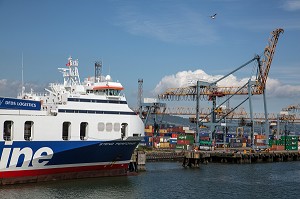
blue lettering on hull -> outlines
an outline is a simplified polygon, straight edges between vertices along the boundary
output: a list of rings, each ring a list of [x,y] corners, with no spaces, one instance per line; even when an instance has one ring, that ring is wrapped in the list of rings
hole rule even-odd
[[[109,141],[105,142],[97,141],[34,141],[30,142],[24,141],[16,141],[12,142],[0,142],[0,172],[6,169],[23,168],[44,168],[49,166],[72,164],[98,163],[105,162],[126,161],[130,160],[133,152],[139,141]]]
[[[0,97],[0,109],[9,109],[26,110],[40,110],[41,108],[41,102],[39,101],[27,100],[23,99],[9,98],[4,98]]]

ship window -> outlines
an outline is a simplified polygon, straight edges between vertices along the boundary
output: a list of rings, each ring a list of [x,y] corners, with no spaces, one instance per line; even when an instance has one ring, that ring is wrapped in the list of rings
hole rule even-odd
[[[32,138],[32,134],[33,128],[32,128],[34,123],[31,121],[26,121],[24,125],[24,140],[30,141]]]
[[[119,132],[120,130],[120,123],[114,123],[114,130],[115,132]]]
[[[64,122],[63,124],[62,135],[62,139],[65,140],[69,140],[69,135],[71,124],[70,122]]]
[[[88,127],[88,123],[86,122],[81,122],[80,127],[80,140],[86,140]]]
[[[126,123],[122,123],[121,126],[121,136],[122,140],[123,138],[128,136],[128,124]]]
[[[6,121],[4,122],[3,135],[3,139],[6,141],[11,141],[12,139],[13,122],[14,121]]]
[[[120,92],[119,90],[111,89],[106,89],[105,91],[106,95],[114,96],[118,96]]]
[[[111,132],[112,130],[112,123],[106,123],[106,130],[107,132]]]
[[[98,125],[98,131],[104,131],[105,127],[104,123],[103,122],[99,122]]]

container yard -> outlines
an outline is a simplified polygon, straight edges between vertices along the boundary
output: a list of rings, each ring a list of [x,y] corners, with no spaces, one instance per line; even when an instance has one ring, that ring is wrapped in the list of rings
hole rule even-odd
[[[143,80],[139,80],[139,95],[140,97],[137,112],[143,120],[145,125],[145,137],[140,145],[151,148],[152,152],[146,152],[147,160],[178,159],[182,158],[184,167],[193,163],[210,162],[229,162],[238,163],[269,162],[291,160],[298,160],[300,142],[298,132],[300,119],[299,114],[300,106],[291,106],[282,109],[281,113],[268,113],[266,95],[265,97],[266,83],[278,40],[280,35],[285,31],[281,27],[272,31],[267,44],[262,55],[256,55],[249,61],[223,76],[211,82],[207,82],[198,80],[191,81],[191,85],[187,87],[169,88],[162,93],[158,95],[158,99],[144,98],[144,103],[142,103],[142,88]],[[251,64],[251,71],[257,71],[244,85],[232,86],[219,86],[219,83],[231,75],[244,68]],[[162,125],[163,115],[182,115],[189,116],[189,121],[194,125],[180,126],[173,125],[171,122]],[[169,108],[166,103],[160,101],[195,101],[194,108],[173,107],[173,109]],[[254,113],[252,101],[253,95],[262,96],[263,113]],[[211,108],[204,109],[200,101],[206,101],[211,104]],[[153,119],[152,124],[148,124],[152,115]],[[246,109],[242,106],[247,105],[248,101],[248,106]]]
[[[296,161],[300,161],[300,153],[298,150],[300,147],[300,135],[281,135],[276,138],[276,136],[271,136],[267,139],[265,135],[255,133],[253,142],[247,132],[242,132],[240,126],[236,132],[230,132],[224,136],[223,132],[216,132],[214,139],[210,139],[210,132],[199,132],[199,140],[197,143],[197,134],[195,130],[192,130],[187,127],[173,127],[159,130],[156,134],[152,125],[148,125],[145,129],[145,133],[146,135],[140,145],[145,148],[146,161],[180,161],[184,167],[197,167],[201,164],[214,163],[232,163],[241,164],[258,163],[275,162]]]
[[[203,151],[226,150],[224,151],[233,150],[243,150],[268,151],[296,150],[297,151],[300,145],[299,135],[279,135],[278,138],[272,135],[267,140],[266,135],[262,135],[255,133],[254,135],[253,146],[251,140],[248,134],[240,135],[234,132],[227,133],[224,140],[224,132],[217,132],[214,139],[209,138],[210,133],[204,132],[199,132],[199,142],[197,142],[197,136],[196,131],[188,129],[190,127],[176,127],[164,129],[160,129],[159,133],[155,134],[154,131],[153,126],[149,125],[145,128],[145,136],[140,145],[153,148],[154,149],[161,149],[184,150],[199,150]]]

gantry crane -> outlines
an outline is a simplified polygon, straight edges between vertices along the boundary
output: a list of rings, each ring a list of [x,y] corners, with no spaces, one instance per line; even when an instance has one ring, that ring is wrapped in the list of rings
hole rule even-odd
[[[263,94],[266,125],[265,126],[266,136],[270,135],[269,134],[269,128],[267,112],[266,104],[265,89],[267,79],[273,58],[280,33],[284,33],[284,29],[278,28],[271,32],[268,42],[268,44],[265,48],[262,56],[257,55],[246,63],[217,80],[211,83],[201,81],[197,81],[197,85],[187,87],[179,88],[172,88],[168,89],[163,93],[158,95],[158,98],[162,100],[184,100],[188,99],[197,101],[196,110],[197,132],[199,127],[199,101],[201,98],[211,100],[213,104],[211,111],[211,117],[212,121],[211,124],[213,133],[216,125],[220,123],[224,118],[232,112],[238,107],[246,101],[249,100],[250,112],[252,127],[253,130],[253,115],[251,97],[253,95],[259,95]],[[257,63],[256,75],[255,79],[251,78],[244,85],[240,86],[222,87],[217,85],[219,82],[254,61]],[[235,95],[247,95],[248,97],[225,115],[218,121],[216,121],[216,114],[219,108],[228,101]],[[223,97],[228,96],[226,100],[221,104],[217,107],[216,104],[216,97]]]
[[[218,97],[222,97],[226,95],[248,95],[248,89],[246,85],[238,87],[233,86],[227,87],[216,86],[217,83],[254,61],[256,61],[258,65],[258,69],[256,77],[254,86],[252,86],[251,94],[258,95],[263,94],[265,88],[266,82],[275,51],[278,40],[280,33],[284,33],[284,29],[278,28],[271,32],[271,36],[270,37],[267,45],[264,50],[263,57],[257,55],[253,58],[244,64],[221,78],[214,82],[209,84],[209,86],[201,86],[200,91],[200,95],[209,96],[207,97],[211,98],[215,96]],[[197,86],[195,85],[193,86],[184,87],[178,88],[171,88],[167,89],[164,93],[158,95],[158,98],[164,100],[182,100],[189,99],[196,100],[196,92]]]

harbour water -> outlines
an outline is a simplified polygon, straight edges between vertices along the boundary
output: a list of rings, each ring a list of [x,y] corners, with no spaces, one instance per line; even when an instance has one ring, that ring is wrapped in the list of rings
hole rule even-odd
[[[149,198],[176,198],[180,199],[205,198],[239,198],[248,199],[258,198],[262,199],[267,198],[299,198],[300,192],[300,162],[295,162],[264,163],[254,164],[216,164],[212,163],[205,165],[201,165],[200,168],[183,168],[180,162],[151,162],[146,164],[147,172],[140,172],[137,176],[119,177],[109,177],[93,179],[70,180],[64,181],[55,181],[51,182],[4,186],[0,187],[0,199],[12,198],[33,199],[72,198],[107,198],[111,199],[120,198],[132,199]]]

